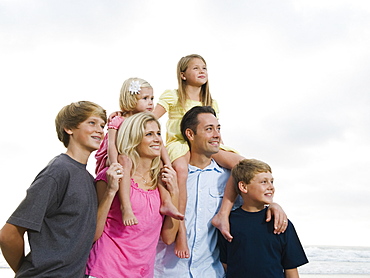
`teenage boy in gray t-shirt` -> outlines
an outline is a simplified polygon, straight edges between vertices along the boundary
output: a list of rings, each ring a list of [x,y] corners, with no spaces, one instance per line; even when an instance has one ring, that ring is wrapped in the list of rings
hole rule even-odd
[[[87,161],[92,151],[98,149],[104,134],[103,129],[106,122],[106,113],[104,109],[95,103],[84,101],[79,101],[66,106],[59,112],[55,120],[58,137],[67,149],[66,153],[61,154],[53,158],[49,163],[37,176],[28,190],[25,198],[11,216],[0,232],[0,244],[3,255],[16,274],[15,277],[83,277],[87,259],[95,236],[98,203],[93,178],[86,168]],[[114,164],[110,169],[117,177],[113,178],[108,188],[104,205],[110,204],[118,187],[118,180],[122,171],[122,166]],[[31,252],[24,256],[24,235],[27,232]]]

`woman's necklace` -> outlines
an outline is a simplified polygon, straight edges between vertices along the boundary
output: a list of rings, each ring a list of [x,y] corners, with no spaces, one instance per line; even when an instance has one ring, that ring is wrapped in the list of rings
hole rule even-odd
[[[144,177],[144,176],[137,172],[137,174],[141,177],[145,184],[146,185],[149,183],[147,181]]]

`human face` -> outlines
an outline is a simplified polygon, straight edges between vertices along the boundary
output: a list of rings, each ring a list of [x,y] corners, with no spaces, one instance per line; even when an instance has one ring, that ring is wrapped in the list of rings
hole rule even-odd
[[[149,87],[144,87],[146,88],[141,88],[140,94],[138,95],[138,99],[136,107],[134,112],[136,113],[141,112],[152,112],[153,108],[153,100],[154,98],[153,93],[153,89]]]
[[[163,144],[161,136],[161,132],[158,125],[155,121],[151,121],[146,124],[144,135],[142,140],[140,144],[138,145],[137,150],[141,158],[146,157],[152,159],[159,156],[162,145]]]
[[[194,151],[200,154],[203,154],[209,157],[213,154],[217,153],[219,150],[221,139],[220,129],[220,125],[217,119],[213,114],[209,113],[202,113],[198,115],[198,119],[199,123],[196,130],[196,134],[191,132],[189,140],[190,140],[191,146],[192,151]]]
[[[194,58],[192,59],[191,59],[186,70],[186,71],[181,73],[181,78],[186,81],[186,84],[190,86],[201,86],[207,82],[208,80],[208,74],[206,65],[201,58]]]
[[[70,136],[69,148],[72,143],[76,147],[82,150],[85,150],[91,153],[93,151],[97,150],[100,146],[101,141],[103,140],[104,134],[104,128],[105,124],[104,120],[99,117],[95,116],[90,116],[84,121],[79,124],[78,127],[70,130],[65,131],[72,136]]]
[[[243,187],[239,187],[243,193],[246,193],[245,196],[248,200],[247,205],[253,207],[257,210],[262,210],[266,204],[272,204],[273,200],[275,189],[273,184],[274,180],[270,172],[265,172],[256,174],[249,184],[245,185],[245,191],[243,191]]]

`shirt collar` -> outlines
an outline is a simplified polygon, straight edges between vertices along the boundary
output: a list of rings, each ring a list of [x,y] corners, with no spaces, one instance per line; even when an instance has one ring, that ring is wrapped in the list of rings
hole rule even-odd
[[[224,171],[224,169],[220,166],[212,159],[211,158],[211,163],[206,167],[203,169],[201,169],[195,166],[189,164],[188,167],[188,171],[189,173],[193,173],[199,171],[203,172],[204,171],[216,171],[220,173],[223,173]]]

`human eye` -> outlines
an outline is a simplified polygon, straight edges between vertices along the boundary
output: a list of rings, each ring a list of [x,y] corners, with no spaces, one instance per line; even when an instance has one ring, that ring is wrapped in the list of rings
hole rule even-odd
[[[152,136],[153,133],[151,132],[149,132],[144,135],[146,136]]]

